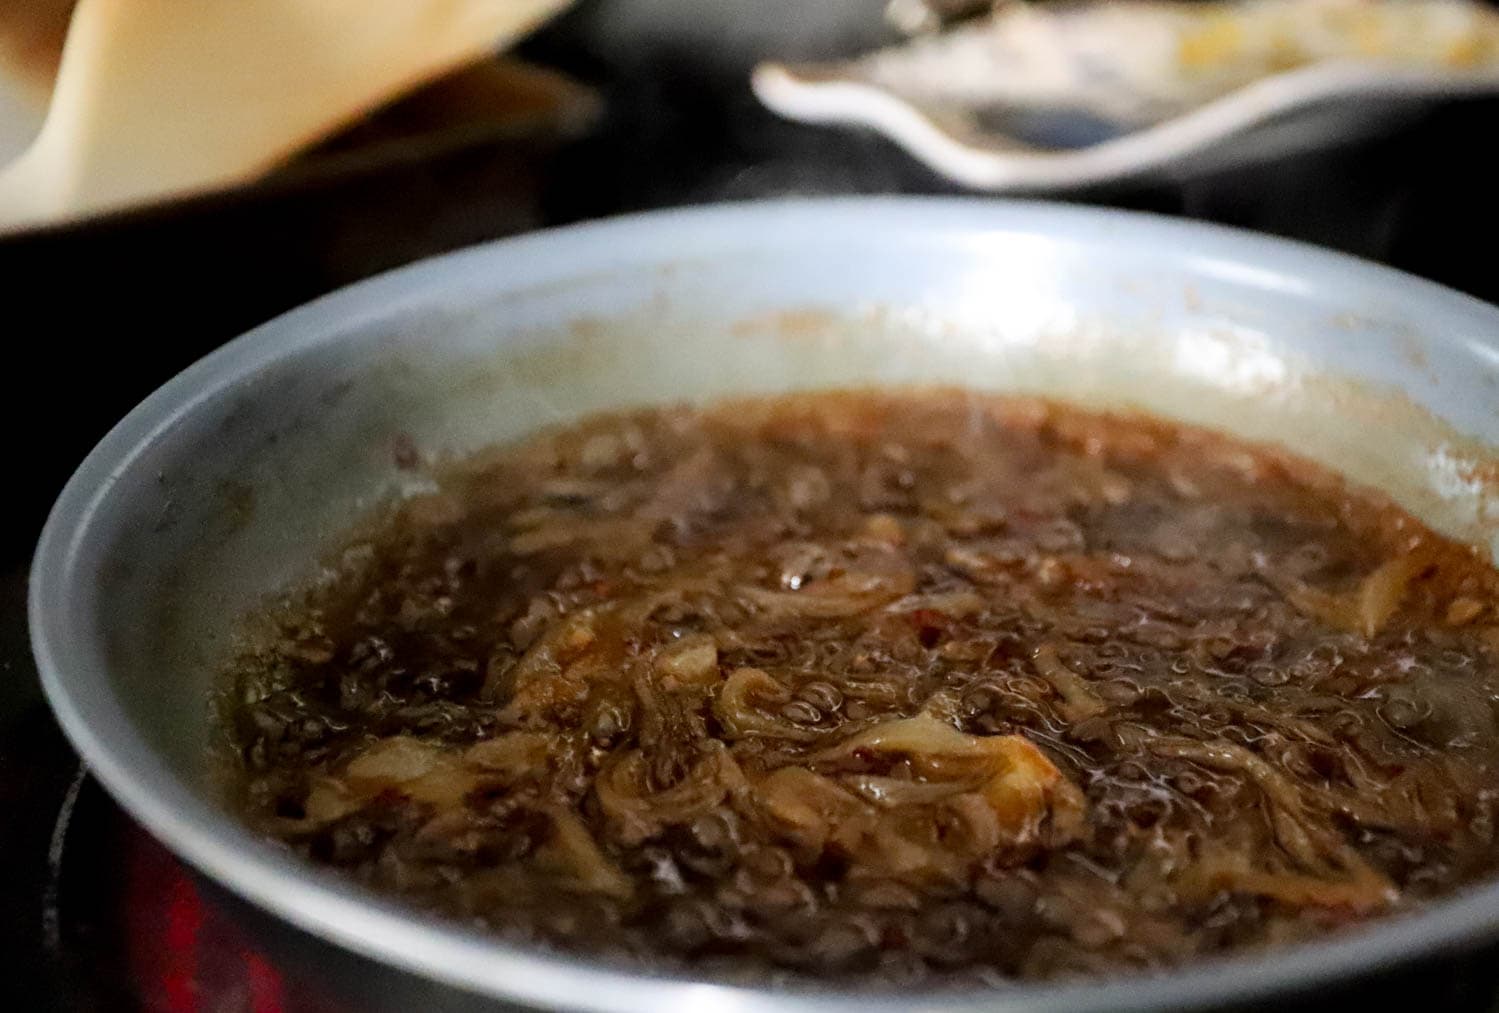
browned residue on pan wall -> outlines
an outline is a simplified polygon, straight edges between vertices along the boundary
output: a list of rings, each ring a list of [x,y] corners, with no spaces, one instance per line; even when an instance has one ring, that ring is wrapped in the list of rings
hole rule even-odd
[[[823,338],[842,321],[830,311],[816,308],[793,308],[749,318],[736,322],[731,329],[736,338],[768,333],[787,339]]]
[[[825,306],[803,304],[749,316],[727,324],[727,344],[722,321],[701,322],[651,308],[619,318],[582,317],[566,325],[564,339],[503,347],[493,361],[464,372],[462,383],[503,388],[546,407],[536,424],[564,421],[585,388],[596,407],[654,404],[781,390],[900,384],[959,384],[979,390],[1045,395],[1103,410],[1142,411],[1297,450],[1366,487],[1377,488],[1444,533],[1492,551],[1499,536],[1499,449],[1472,433],[1462,433],[1400,390],[1317,371],[1317,363],[1295,359],[1293,350],[1244,345],[1232,331],[1206,332],[1225,363],[1220,375],[1191,374],[1183,370],[1178,339],[1094,321],[1029,336],[975,335],[970,325],[875,304],[844,314]],[[1430,379],[1432,347],[1414,330],[1391,353],[1428,362],[1423,372]],[[1270,354],[1282,368],[1246,379],[1238,361],[1261,362]],[[659,389],[649,378],[652,360],[669,368],[675,388]],[[1352,316],[1328,321],[1329,327],[1362,327],[1371,323]]]

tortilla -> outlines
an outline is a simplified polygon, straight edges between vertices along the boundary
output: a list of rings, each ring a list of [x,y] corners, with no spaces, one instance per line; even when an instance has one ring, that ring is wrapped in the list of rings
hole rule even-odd
[[[508,44],[565,6],[568,0],[409,0],[400,4],[370,4],[354,0],[218,0],[80,0],[63,50],[56,87],[44,126],[34,145],[0,173],[0,227],[72,218],[155,199],[192,194],[243,181],[270,169],[309,143],[358,118],[397,95]]]

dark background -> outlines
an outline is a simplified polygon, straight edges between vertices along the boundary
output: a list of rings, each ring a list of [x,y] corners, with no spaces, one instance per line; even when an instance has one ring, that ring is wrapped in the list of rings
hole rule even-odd
[[[392,266],[471,243],[547,225],[676,204],[827,193],[951,193],[952,188],[879,137],[782,123],[757,106],[744,75],[757,54],[807,56],[856,51],[880,35],[873,0],[837,6],[802,0],[699,0],[702,21],[686,29],[670,2],[593,0],[525,44],[522,55],[566,70],[601,91],[606,111],[592,133],[568,142],[542,137],[503,141],[331,178],[278,180],[254,189],[55,231],[0,238],[1,330],[10,353],[2,411],[9,509],[0,556],[0,777],[0,943],[8,992],[66,1008],[114,1009],[137,1004],[141,989],[120,958],[132,918],[115,874],[129,853],[175,874],[92,784],[84,781],[71,830],[54,840],[54,826],[77,767],[40,699],[24,635],[25,568],[47,507],[77,462],[112,423],[164,379],[227,339],[311,297]],[[1183,181],[1160,176],[1063,198],[1216,221],[1305,240],[1387,263],[1499,303],[1499,267],[1492,251],[1499,210],[1493,138],[1499,102],[1485,100],[1435,107],[1394,133],[1321,152]],[[1489,951],[1427,965],[1316,1000],[1339,1008],[1381,1001],[1419,1002],[1436,1009],[1499,1010],[1499,952]],[[249,925],[257,918],[207,887],[210,904]],[[247,999],[200,1008],[255,1009]],[[49,863],[49,846],[67,847]]]
[[[591,134],[560,147],[544,138],[461,150],[444,157],[328,179],[283,183],[78,227],[0,240],[0,283],[13,380],[26,379],[1,406],[12,470],[12,554],[24,555],[60,483],[108,426],[161,381],[227,339],[309,298],[400,263],[520,230],[662,206],[799,194],[960,192],[878,136],[781,122],[758,105],[745,83],[748,68],[759,53],[817,55],[857,50],[882,35],[874,0],[817,3],[812,0],[698,0],[690,16],[673,0],[594,0],[524,44],[522,55],[567,70],[601,90],[607,112]],[[1061,197],[1210,220],[1302,239],[1382,261],[1492,300],[1499,300],[1499,267],[1491,250],[1499,218],[1499,178],[1493,147],[1499,100],[1440,106],[1393,134],[1306,157],[1286,159],[1181,182],[1159,177]],[[801,20],[799,9],[846,11]]]

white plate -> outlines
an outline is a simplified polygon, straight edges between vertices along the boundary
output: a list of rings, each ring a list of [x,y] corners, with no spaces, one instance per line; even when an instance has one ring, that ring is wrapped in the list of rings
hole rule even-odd
[[[756,69],[751,80],[757,97],[778,114],[800,122],[872,128],[890,138],[940,174],[966,186],[994,192],[1067,190],[1156,173],[1185,178],[1219,168],[1332,145],[1384,129],[1438,101],[1499,93],[1499,69],[1463,72],[1397,68],[1362,62],[1323,63],[1267,77],[1178,117],[1082,146],[1069,146],[1067,135],[1078,133],[1078,120],[1062,116],[1032,117],[1023,134],[1003,123],[987,124],[962,111],[934,106],[871,80],[856,63],[794,66],[767,62]]]

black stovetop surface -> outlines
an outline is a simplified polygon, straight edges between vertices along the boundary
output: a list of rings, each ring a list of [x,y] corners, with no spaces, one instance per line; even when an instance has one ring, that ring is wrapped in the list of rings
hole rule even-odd
[[[782,124],[758,107],[738,74],[699,65],[681,52],[613,61],[568,34],[566,24],[528,45],[530,55],[559,63],[601,87],[609,110],[593,134],[564,146],[494,144],[333,183],[254,193],[47,234],[0,239],[0,303],[11,361],[4,405],[12,520],[0,545],[0,911],[6,990],[27,1008],[241,1011],[463,1007],[466,998],[371,965],[272,921],[189,872],[130,821],[80,768],[42,701],[24,629],[25,568],[45,511],[68,473],[112,422],[173,372],[252,325],[325,291],[396,264],[469,243],[542,226],[655,207],[792,194],[957,192],[878,137]],[[1499,273],[1492,247],[1499,224],[1499,171],[1481,140],[1491,132],[1499,102],[1472,102],[1435,111],[1397,134],[1187,182],[1157,179],[1066,198],[1216,221],[1298,238],[1388,263],[1499,303]],[[1499,1012],[1499,947],[1396,969],[1311,998],[1317,1007],[1419,1002],[1426,1008]]]

